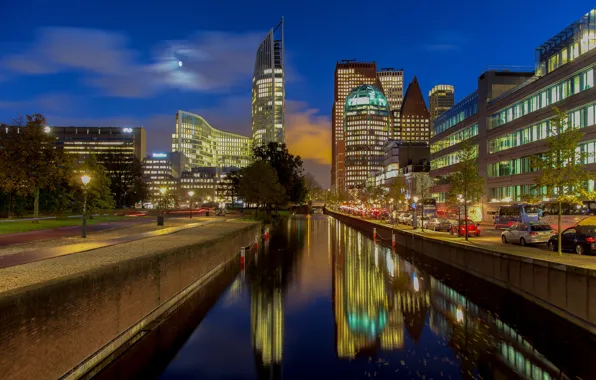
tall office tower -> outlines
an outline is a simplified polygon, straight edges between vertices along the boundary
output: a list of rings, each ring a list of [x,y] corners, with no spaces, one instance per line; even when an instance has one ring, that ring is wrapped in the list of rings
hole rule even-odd
[[[450,85],[435,85],[429,92],[429,97],[430,117],[431,123],[440,115],[444,112],[450,109],[454,104],[454,87]]]
[[[332,113],[332,158],[331,185],[334,191],[343,190],[345,186],[344,181],[344,139],[343,135],[344,127],[344,109],[347,97],[354,88],[364,84],[374,85],[376,82],[376,64],[373,62],[358,62],[355,60],[344,60],[336,63],[334,91],[334,101]]]
[[[387,142],[390,133],[391,119],[388,101],[381,91],[372,85],[361,85],[353,90],[347,98],[345,105],[344,120],[345,168],[345,188],[339,190],[349,190],[361,187],[369,176],[380,170],[384,167],[384,147]]]
[[[284,143],[285,111],[284,32],[283,17],[281,21],[276,27],[271,29],[259,46],[257,51],[252,84],[252,128],[253,144],[257,146],[266,144],[270,142]]]
[[[402,106],[400,111],[393,113],[394,122],[393,131],[393,138],[405,142],[428,142],[430,138],[430,116],[417,79],[415,76],[411,83],[409,84],[404,97]]]
[[[377,78],[381,85],[381,89],[389,102],[390,110],[397,110],[401,108],[403,97],[403,69],[383,68],[377,74]]]

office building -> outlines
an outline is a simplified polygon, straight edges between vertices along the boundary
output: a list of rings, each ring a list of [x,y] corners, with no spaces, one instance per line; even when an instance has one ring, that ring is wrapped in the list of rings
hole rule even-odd
[[[252,82],[252,138],[255,146],[265,145],[270,142],[284,143],[285,115],[285,72],[284,49],[284,23],[283,18],[276,27],[271,29],[259,46],[257,51]]]
[[[346,105],[346,99],[352,90],[361,85],[374,85],[377,83],[376,72],[376,64],[373,62],[359,62],[355,60],[344,60],[336,63],[334,86],[334,101],[332,111],[332,155],[331,184],[333,191],[341,191],[345,188],[344,175],[344,109]]]
[[[345,191],[362,187],[367,177],[383,168],[384,152],[383,148],[389,137],[391,122],[389,106],[388,102],[381,90],[371,85],[361,85],[354,89],[348,96],[345,103],[344,119],[345,167],[345,188],[340,190]]]
[[[115,153],[120,154],[124,157],[128,157],[131,161],[135,158],[142,161],[146,154],[146,132],[144,128],[138,127],[133,128],[107,127],[72,127],[46,126],[44,130],[47,134],[56,139],[56,145],[67,153],[77,156],[76,161],[80,163],[84,161],[89,155],[98,155],[101,163],[101,155],[109,153]]]
[[[428,142],[430,137],[430,116],[417,79],[416,76],[408,86],[401,109],[393,111],[393,139],[408,142]]]
[[[179,182],[180,174],[184,170],[189,170],[188,160],[181,152],[172,152],[168,153],[154,153],[150,156],[146,157],[142,162],[143,174],[143,181],[147,184],[150,195],[153,199],[157,199],[161,196],[160,189],[165,187],[168,192],[173,192],[177,194],[179,190]]]
[[[188,158],[190,167],[245,167],[250,164],[252,155],[252,142],[250,138],[233,133],[223,131],[216,129],[209,125],[205,119],[198,115],[183,111],[178,111],[176,115],[176,126],[175,132],[172,136],[172,152],[182,152]]]
[[[476,205],[485,219],[496,203],[506,199],[519,202],[526,193],[540,195],[534,185],[536,174],[530,164],[530,157],[546,150],[545,139],[548,135],[550,122],[554,115],[553,105],[568,113],[568,123],[580,128],[585,134],[578,149],[588,152],[594,152],[596,148],[595,131],[596,92],[594,88],[596,61],[596,9],[594,9],[537,48],[534,72],[488,71],[479,77],[477,91],[465,98],[435,120],[433,126],[435,134],[431,140],[431,176],[436,177],[435,195],[438,201],[444,201],[449,188],[448,176],[457,170],[457,152],[463,141],[471,141],[477,148],[479,173],[486,178],[484,198]],[[586,170],[596,171],[596,158],[592,155],[586,159]],[[592,191],[594,186],[591,180],[586,186]]]
[[[219,201],[232,202],[232,192],[227,190],[231,187],[231,182],[228,176],[231,172],[239,170],[237,167],[196,167],[182,172],[180,178],[180,187],[182,195],[185,196],[189,191],[193,191],[196,202],[208,202],[212,201],[219,202]],[[234,194],[234,202],[239,201]]]
[[[377,87],[381,89],[388,101],[389,105],[391,111],[401,109],[403,98],[403,69],[383,68],[377,73],[378,82]]]
[[[454,104],[454,87],[450,85],[437,85],[432,88],[429,92],[429,97],[430,117],[431,123],[440,115],[444,112],[450,109]]]
[[[366,181],[366,186],[372,186],[376,187],[380,186],[389,187],[394,180],[399,175],[405,175],[412,172],[423,171],[428,172],[430,168],[429,159],[429,144],[424,142],[406,142],[390,139],[385,143],[383,151],[384,151],[383,168],[369,176]]]

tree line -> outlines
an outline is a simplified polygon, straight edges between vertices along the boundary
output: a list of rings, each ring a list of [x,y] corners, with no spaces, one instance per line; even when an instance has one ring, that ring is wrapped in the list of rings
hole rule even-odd
[[[10,217],[32,213],[34,218],[38,218],[41,213],[62,214],[82,211],[83,190],[87,191],[87,213],[92,214],[100,210],[134,206],[138,202],[145,200],[148,195],[147,187],[142,178],[141,162],[135,157],[114,151],[98,154],[87,154],[81,163],[74,154],[69,154],[56,145],[56,140],[46,132],[46,120],[40,113],[16,119],[11,125],[0,123],[0,215]],[[80,177],[85,174],[92,178],[84,190]]]

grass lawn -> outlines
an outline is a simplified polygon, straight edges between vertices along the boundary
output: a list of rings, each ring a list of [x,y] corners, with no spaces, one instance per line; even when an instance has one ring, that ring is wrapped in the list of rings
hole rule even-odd
[[[52,229],[73,226],[81,226],[81,219],[75,218],[70,218],[65,220],[40,220],[38,224],[36,224],[29,220],[27,221],[22,221],[0,222],[0,234],[5,234]],[[87,225],[91,225],[105,222],[125,220],[126,219],[131,219],[127,217],[109,216],[98,216],[91,219],[87,219]]]

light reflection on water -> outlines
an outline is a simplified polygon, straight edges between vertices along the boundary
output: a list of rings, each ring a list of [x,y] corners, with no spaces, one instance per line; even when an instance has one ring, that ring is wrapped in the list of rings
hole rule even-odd
[[[510,378],[519,377],[535,379],[567,378],[550,360],[539,353],[528,340],[494,314],[481,308],[463,295],[393,252],[391,248],[380,246],[359,232],[331,218],[316,216],[311,219],[295,217],[288,221],[286,228],[279,228],[257,256],[248,258],[246,272],[240,274],[201,323],[162,375],[163,379],[186,378],[280,379],[397,377],[402,378]]]

